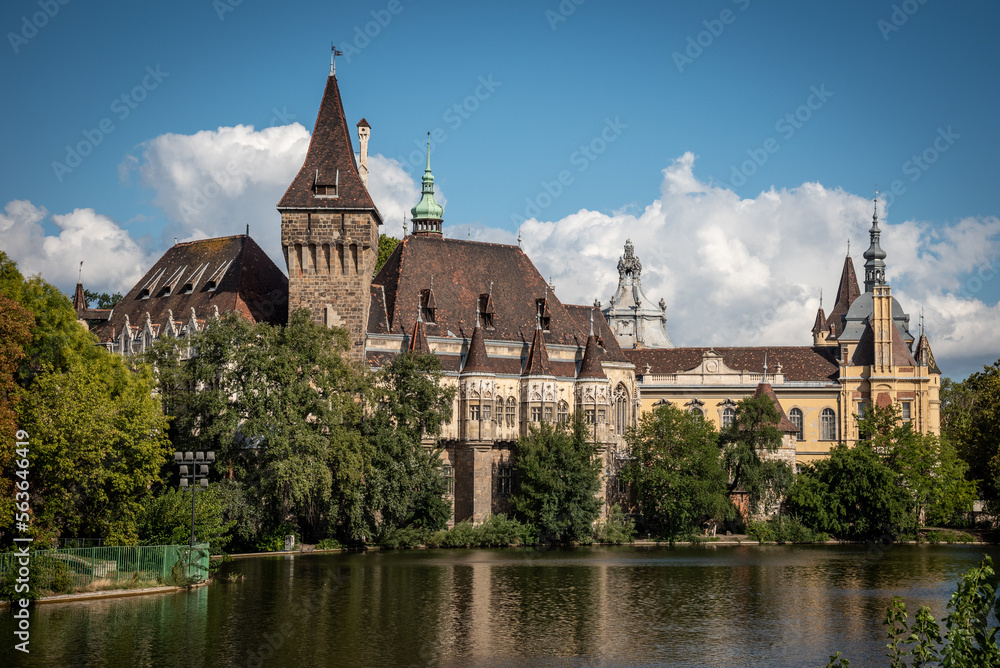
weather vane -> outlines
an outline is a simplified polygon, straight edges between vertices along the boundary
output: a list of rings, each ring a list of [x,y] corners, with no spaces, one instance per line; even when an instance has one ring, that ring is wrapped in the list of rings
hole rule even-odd
[[[337,50],[333,43],[331,41],[331,66],[330,75],[332,76],[336,74],[335,61],[335,57],[339,55],[343,55],[343,51]]]

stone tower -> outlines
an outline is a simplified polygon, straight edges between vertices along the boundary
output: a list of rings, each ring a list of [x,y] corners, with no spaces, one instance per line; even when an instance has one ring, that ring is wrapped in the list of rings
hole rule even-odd
[[[370,288],[377,256],[380,216],[359,173],[335,74],[331,68],[305,160],[277,207],[282,219],[282,246],[289,278],[289,314],[300,308],[308,308],[314,321],[330,327],[345,327],[350,339],[349,358],[363,358],[370,301]],[[369,126],[364,121],[362,140],[367,145]]]

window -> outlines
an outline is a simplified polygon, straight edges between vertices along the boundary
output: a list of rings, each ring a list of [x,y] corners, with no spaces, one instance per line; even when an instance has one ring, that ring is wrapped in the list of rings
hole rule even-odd
[[[568,421],[568,404],[564,401],[560,401],[558,405],[558,422],[561,424],[566,424]]]
[[[442,466],[442,474],[446,481],[447,489],[447,494],[454,495],[454,471],[453,467],[449,466]]]
[[[496,402],[495,419],[499,427],[503,425],[504,415],[504,401],[502,397],[497,397]]]
[[[491,404],[488,402],[483,402],[482,407],[482,421],[491,421]]]
[[[623,384],[620,383],[617,387],[614,394],[614,410],[615,422],[614,426],[618,434],[624,434],[628,427],[629,419],[629,398],[628,393]]]
[[[821,414],[821,427],[820,440],[837,440],[837,428],[835,412],[830,408],[824,408]]]
[[[792,408],[789,413],[789,419],[794,424],[797,429],[796,438],[798,440],[804,440],[803,429],[803,414],[801,410],[797,408]]]
[[[723,408],[722,417],[722,428],[730,427],[733,423],[735,419],[735,413],[734,409],[730,407]]]
[[[545,421],[551,423],[553,420],[553,408],[550,406],[546,406],[544,409],[544,417]]]
[[[703,417],[704,417],[704,413],[702,409],[696,406],[692,406],[689,410],[690,413]]]
[[[550,313],[548,308],[546,299],[536,299],[536,312],[538,320],[542,329],[546,331],[550,330]]]
[[[495,314],[490,294],[480,294],[478,305],[479,315],[482,326],[488,329],[494,329],[494,316]]]
[[[420,311],[422,320],[428,323],[434,323],[435,319],[436,307],[433,292],[431,289],[426,289],[421,291],[420,296]]]
[[[498,496],[503,497],[508,497],[514,492],[514,467],[508,464],[501,464],[496,468],[497,492]]]
[[[476,421],[480,421],[480,406],[477,402],[469,405],[470,413],[470,420]]]
[[[540,422],[542,418],[542,410],[540,406],[535,406],[530,409],[531,422]]]
[[[592,408],[590,409],[585,409],[585,420],[587,424],[595,424],[595,412]]]
[[[516,425],[516,403],[514,397],[510,397],[507,399],[506,410],[507,427],[512,427]]]
[[[901,403],[901,416],[903,421],[911,421],[911,402],[905,401]]]
[[[597,417],[598,419],[598,424],[605,424],[606,420],[606,409],[598,409]]]

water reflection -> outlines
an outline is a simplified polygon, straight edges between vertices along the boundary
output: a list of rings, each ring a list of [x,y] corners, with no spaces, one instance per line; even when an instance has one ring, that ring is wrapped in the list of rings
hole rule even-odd
[[[703,546],[674,548],[584,548],[569,550],[428,551],[256,558],[229,563],[223,571],[245,576],[241,581],[217,583],[191,592],[38,607],[32,614],[31,665],[250,666],[347,665],[529,665],[571,656],[577,665],[823,665],[833,651],[843,650],[855,665],[883,665],[884,630],[881,623],[893,595],[905,596],[911,611],[926,603],[939,618],[959,576],[982,558],[983,547],[896,546],[874,559],[861,547]],[[9,612],[0,613],[0,634],[12,638],[13,620]],[[7,642],[0,652],[3,665],[12,665],[13,648]]]

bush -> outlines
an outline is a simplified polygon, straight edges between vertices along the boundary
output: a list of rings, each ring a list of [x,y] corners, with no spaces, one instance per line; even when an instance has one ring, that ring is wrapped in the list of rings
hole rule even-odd
[[[766,542],[789,543],[803,543],[824,542],[830,539],[826,533],[815,531],[806,526],[797,517],[780,515],[769,520],[752,522],[748,523],[746,530],[747,535],[762,544]]]
[[[634,542],[636,534],[635,522],[624,514],[619,506],[615,505],[610,510],[605,520],[597,524],[594,529],[594,541],[600,543],[620,544]]]
[[[344,547],[336,538],[326,538],[319,541],[315,546],[315,550],[328,550],[343,549]]]
[[[404,528],[389,528],[384,530],[376,539],[376,544],[385,549],[404,549],[415,548],[424,543],[425,532],[419,529],[412,527]]]

